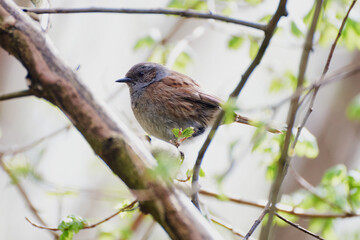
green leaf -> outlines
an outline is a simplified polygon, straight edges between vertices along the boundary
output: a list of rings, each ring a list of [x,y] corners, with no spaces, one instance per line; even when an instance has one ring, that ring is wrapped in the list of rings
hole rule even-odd
[[[155,40],[149,35],[146,36],[141,38],[136,42],[136,43],[134,47],[134,50],[138,50],[142,48],[151,47],[155,44]]]
[[[267,23],[271,20],[272,16],[273,15],[270,14],[266,15],[257,21],[260,22],[266,22]]]
[[[244,38],[239,36],[232,36],[232,37],[228,42],[228,48],[231,49],[235,50],[240,48],[242,45],[244,41]]]
[[[201,177],[205,177],[206,175],[205,176],[205,171],[201,168],[200,167],[199,176]]]
[[[27,178],[29,177],[38,181],[42,180],[42,176],[41,175],[36,169],[27,159],[19,158],[14,158],[7,166],[11,173],[12,183],[16,184],[19,180],[21,178]]]
[[[333,186],[338,184],[342,182],[346,179],[347,175],[347,169],[345,165],[341,164],[340,164],[327,170],[323,177],[321,181],[322,184],[327,185]]]
[[[252,144],[253,142],[252,152],[253,152],[265,141],[267,132],[266,131],[266,125],[265,123],[261,123],[263,124],[258,126],[257,127],[252,137]]]
[[[269,92],[271,93],[275,93],[279,92],[285,88],[285,84],[283,80],[284,79],[278,78],[274,78],[273,80],[272,78],[269,88]]]
[[[229,196],[228,198],[225,194],[219,194],[215,197],[219,200],[222,201],[228,201],[229,200]]]
[[[322,28],[320,32],[319,44],[322,46],[328,46],[329,43],[333,42],[338,32],[338,30],[336,26],[332,23],[328,22],[324,22],[322,25]]]
[[[263,0],[246,0],[244,1],[252,5],[257,5],[263,2]]]
[[[209,9],[208,10],[208,5],[206,1],[199,1],[190,9],[193,9],[199,11],[208,11]]]
[[[318,156],[319,152],[319,150],[316,138],[305,128],[303,128],[301,132],[297,143],[295,147],[295,154],[298,156],[302,157],[304,156],[308,158],[315,158]]]
[[[269,92],[272,93],[276,93],[284,90],[288,90],[290,89],[294,91],[296,89],[297,83],[297,78],[292,71],[288,70],[287,69],[283,75],[283,76],[272,79],[269,88]],[[304,85],[306,86],[308,85],[308,81],[307,83],[306,79]]]
[[[360,94],[359,94],[351,101],[346,110],[346,113],[349,120],[360,122]]]
[[[167,6],[170,8],[185,9],[192,9],[200,11],[207,11],[208,9],[207,2],[203,0],[171,0]]]
[[[308,13],[304,16],[303,21],[305,24],[309,26],[311,22],[313,14],[314,14],[315,10],[315,5],[316,7],[315,1],[312,7]]]
[[[173,70],[181,72],[186,72],[186,70],[188,66],[192,61],[192,60],[191,56],[187,53],[185,52],[183,52],[179,54],[175,61],[173,66],[172,67]]]
[[[298,27],[294,21],[291,21],[291,32],[294,36],[298,37],[302,37],[304,35]]]
[[[360,206],[360,171],[358,170],[353,170],[348,172],[348,181],[350,198],[348,199],[350,204],[352,207],[353,208],[359,208]]]
[[[234,98],[230,98],[228,101],[222,104],[221,105],[222,109],[223,109],[225,114],[224,117],[224,124],[229,124],[234,122],[235,120],[236,115],[234,111],[238,110],[238,108],[236,105],[236,99]]]
[[[182,136],[183,138],[187,138],[191,137],[194,133],[194,129],[193,127],[189,127],[185,129],[182,131]]]
[[[149,170],[150,175],[155,179],[159,177],[166,181],[172,181],[176,176],[178,172],[181,165],[181,161],[165,151],[162,151],[153,156],[156,158],[157,162],[157,166],[153,169]]]
[[[299,218],[296,216],[292,214],[281,212],[280,215],[288,220],[292,222],[297,222]],[[281,227],[288,226],[288,223],[287,223],[281,219],[277,217],[274,219],[274,223]]]
[[[116,239],[115,234],[114,234],[110,232],[100,232],[98,235],[98,239],[96,240],[114,240]]]
[[[316,219],[311,219],[309,225],[309,230],[316,233],[320,234],[324,239],[328,239],[335,240],[339,239],[336,234],[334,230],[334,226],[333,225],[334,219],[323,219],[320,218]]]
[[[357,48],[358,49],[360,49],[360,39],[359,41],[360,35],[360,23],[350,18],[349,17],[344,28],[341,38],[342,36],[342,44],[350,51],[352,51]]]
[[[277,160],[275,161],[271,164],[267,166],[266,173],[266,179],[269,180],[274,180],[276,176],[278,167]]]
[[[297,86],[298,79],[297,78],[292,71],[288,70],[286,70],[284,75],[287,81],[289,81],[289,85],[293,91],[294,90],[295,90]],[[305,86],[305,83],[304,84]]]
[[[221,14],[225,16],[229,16],[233,13],[233,9],[230,7],[226,7],[221,10]]]
[[[120,231],[121,239],[127,240],[125,239],[131,239],[133,232],[130,226],[129,226],[125,228],[122,228]]]
[[[63,220],[61,222],[58,227],[59,230],[63,232],[62,233],[60,237],[61,240],[71,240],[73,237],[74,233],[78,233],[81,229],[83,229],[86,224],[85,220],[78,216],[74,215],[69,215]]]
[[[177,140],[180,136],[179,133],[180,133],[180,129],[178,128],[174,128],[173,127],[172,132],[174,135]]]
[[[250,38],[250,44],[249,53],[249,57],[253,60],[256,56],[258,52],[259,48],[259,45],[257,41],[252,38]]]

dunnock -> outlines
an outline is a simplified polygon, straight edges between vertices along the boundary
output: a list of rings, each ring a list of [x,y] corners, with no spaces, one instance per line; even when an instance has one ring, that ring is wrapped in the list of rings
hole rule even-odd
[[[125,83],[129,86],[131,98],[131,106],[136,118],[145,131],[149,134],[160,139],[174,143],[176,140],[172,130],[175,128],[185,129],[191,126],[194,130],[193,138],[204,133],[205,129],[212,124],[221,110],[221,104],[223,101],[216,97],[207,93],[191,78],[183,74],[168,69],[160,64],[152,63],[140,63],[133,66],[126,74],[125,78],[115,81]],[[251,125],[256,125],[255,122],[234,113],[235,117],[235,122]],[[278,133],[278,130],[269,128],[268,131]]]

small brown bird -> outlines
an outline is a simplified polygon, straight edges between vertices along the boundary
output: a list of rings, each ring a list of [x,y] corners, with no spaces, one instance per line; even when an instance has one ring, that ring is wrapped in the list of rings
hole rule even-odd
[[[160,64],[154,63],[140,63],[135,65],[126,73],[126,77],[118,80],[116,82],[126,83],[130,89],[131,101],[131,106],[136,118],[145,131],[150,135],[168,142],[177,143],[173,131],[174,128],[183,129],[190,127],[194,128],[193,138],[204,133],[205,129],[212,124],[221,110],[221,103],[224,102],[217,97],[207,93],[191,78],[183,74],[168,69]],[[256,126],[255,122],[234,113],[236,122]],[[267,130],[274,133],[280,133],[277,129],[268,128]]]

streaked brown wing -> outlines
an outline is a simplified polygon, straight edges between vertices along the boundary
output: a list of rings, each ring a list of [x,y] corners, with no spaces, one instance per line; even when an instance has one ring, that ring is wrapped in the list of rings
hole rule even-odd
[[[220,106],[221,100],[215,96],[205,93],[196,82],[189,77],[180,73],[174,72],[169,76],[165,79],[167,80],[162,82],[170,87],[177,88],[175,94],[181,98],[185,101],[188,101],[197,104],[206,105],[204,106],[216,108]]]

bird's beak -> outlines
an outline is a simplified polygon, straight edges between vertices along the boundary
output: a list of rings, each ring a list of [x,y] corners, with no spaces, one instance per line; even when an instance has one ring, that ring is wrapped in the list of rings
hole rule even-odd
[[[116,82],[123,83],[127,83],[131,81],[133,79],[129,78],[126,77],[118,80],[116,80]]]

